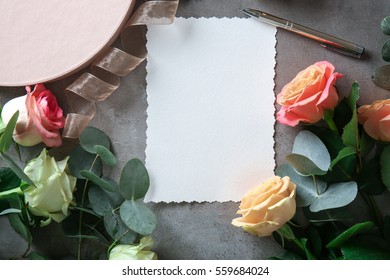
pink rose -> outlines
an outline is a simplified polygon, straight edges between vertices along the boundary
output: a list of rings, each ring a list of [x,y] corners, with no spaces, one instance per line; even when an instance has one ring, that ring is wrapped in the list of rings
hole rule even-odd
[[[377,140],[385,141],[390,142],[390,99],[385,100],[376,100],[373,104],[369,105],[365,105],[358,108],[358,120],[363,126],[368,135]]]
[[[315,123],[322,119],[325,109],[333,109],[337,104],[339,99],[335,85],[336,81],[344,75],[338,73],[334,73],[335,68],[332,64],[326,61],[322,61],[314,64],[302,71],[298,73],[296,77],[289,83],[283,87],[282,91],[277,96],[277,103],[283,106],[277,114],[277,120],[281,123],[291,126],[296,126],[299,122],[310,123]]]
[[[43,142],[50,147],[60,146],[63,143],[59,131],[64,125],[64,118],[62,109],[58,105],[57,100],[50,90],[47,90],[43,84],[37,84],[32,92],[30,86],[26,86],[27,95],[15,98],[6,103],[4,107],[1,115],[5,124],[7,123],[15,112],[19,109],[19,117],[15,129],[13,137],[16,142],[24,146],[32,146],[37,144]]]

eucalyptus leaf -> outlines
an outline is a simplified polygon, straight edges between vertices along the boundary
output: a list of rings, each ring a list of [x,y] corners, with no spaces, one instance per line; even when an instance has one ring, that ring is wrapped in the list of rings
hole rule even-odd
[[[327,248],[339,248],[343,246],[346,241],[347,241],[354,236],[358,235],[359,234],[370,232],[375,226],[374,222],[368,221],[356,224],[352,226],[348,229],[340,234],[326,245]]]
[[[314,223],[334,222],[337,221],[350,221],[354,220],[354,216],[344,207],[339,208],[323,210],[318,212],[311,212],[305,208],[305,215],[309,222]]]
[[[383,150],[381,155],[380,158],[380,167],[381,177],[383,182],[386,187],[390,190],[390,145],[387,145]]]
[[[324,170],[318,167],[315,163],[305,156],[304,155],[296,154],[289,154],[286,158],[287,162],[289,162],[294,168],[297,172],[303,176],[319,175],[323,175],[326,174],[328,169]]]
[[[79,138],[81,147],[90,153],[95,153],[95,146],[98,145],[102,146],[109,150],[110,148],[110,141],[107,135],[102,131],[96,128],[92,127],[86,127],[83,132],[80,136]]]
[[[135,158],[127,162],[123,169],[121,173],[119,185],[120,191],[123,197],[128,200],[136,200],[144,197],[148,191],[150,182],[148,173],[144,165],[140,160]]]
[[[353,181],[349,181],[351,182],[346,182],[331,184],[325,192],[318,196],[310,206],[310,211],[317,212],[322,210],[336,208],[341,207],[347,205],[352,202],[355,198],[357,194],[357,184]]]
[[[35,185],[31,180],[24,172],[14,161],[14,160],[5,153],[0,153],[0,158],[3,159],[16,175],[22,180],[31,186],[35,186]]]
[[[122,204],[124,200],[120,194],[116,192],[107,192],[105,191],[101,188],[95,185],[91,185],[89,189],[88,196],[90,204],[93,210],[98,214],[102,216],[104,216],[106,213],[111,212]]]
[[[383,65],[376,69],[372,75],[372,79],[375,85],[377,85],[377,86],[387,90],[390,90],[390,65]]]
[[[8,215],[9,220],[10,224],[15,231],[17,233],[21,236],[29,243],[33,242],[32,241],[32,236],[28,227],[24,224],[19,215],[20,214],[13,213]]]
[[[4,167],[0,168],[0,192],[1,192],[14,189],[19,187],[21,183],[21,179],[9,168],[7,167]]]
[[[84,178],[89,180],[98,186],[109,192],[114,192],[116,189],[116,184],[114,181],[110,180],[106,180],[94,174],[93,172],[85,170],[81,170],[80,173],[80,175]]]
[[[94,154],[90,153],[85,150],[80,146],[76,146],[71,152],[68,162],[68,165],[72,175],[79,179],[85,179],[79,172],[83,170],[88,170],[92,172],[97,176],[101,176],[102,172],[102,164],[101,159]]]
[[[384,34],[389,35],[390,35],[390,16],[388,16],[384,18],[381,22],[381,28]]]
[[[339,152],[339,153],[337,157],[331,161],[331,169],[341,160],[349,156],[354,155],[357,153],[356,149],[354,147],[348,146],[344,148]]]
[[[390,62],[390,40],[387,40],[384,44],[381,51],[382,56],[383,60],[387,61],[385,62]]]
[[[120,206],[120,216],[122,220],[129,228],[138,233],[142,235],[151,235],[155,228],[156,228],[157,222],[156,218],[154,214],[146,205],[146,204],[141,201],[135,200],[127,200]]]
[[[107,165],[112,167],[117,165],[118,163],[118,162],[115,156],[110,150],[105,147],[101,145],[95,145],[94,148],[95,153],[99,155],[104,163]]]
[[[13,134],[19,115],[19,111],[16,111],[11,118],[5,128],[0,138],[0,152],[5,152],[8,150],[12,143],[13,138]]]
[[[325,191],[327,186],[326,183],[320,180],[316,180],[317,188],[314,183],[313,178],[299,175],[289,164],[284,164],[275,169],[275,173],[281,177],[285,176],[289,176],[292,182],[296,184],[296,203],[297,207],[302,207],[309,206],[316,198],[318,196],[317,191],[318,191],[319,195]]]
[[[120,243],[130,244],[134,243],[138,235],[138,234],[130,229],[129,228],[122,220],[119,214],[120,213],[113,212],[109,212],[104,215],[104,225],[107,232],[114,240],[119,240]]]
[[[328,171],[330,164],[330,156],[328,151],[326,147],[319,137],[313,133],[307,130],[302,130],[304,131],[299,132],[294,141],[292,152],[294,154],[298,154],[305,157],[311,161],[319,169],[323,171]]]

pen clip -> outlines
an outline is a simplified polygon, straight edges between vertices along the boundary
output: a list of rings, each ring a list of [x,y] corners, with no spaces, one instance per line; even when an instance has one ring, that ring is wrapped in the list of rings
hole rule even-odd
[[[364,52],[364,48],[363,47],[359,47],[355,49],[354,50],[350,49],[343,48],[336,46],[323,42],[322,41],[321,46],[328,49],[342,54],[351,56],[357,58],[361,58]]]

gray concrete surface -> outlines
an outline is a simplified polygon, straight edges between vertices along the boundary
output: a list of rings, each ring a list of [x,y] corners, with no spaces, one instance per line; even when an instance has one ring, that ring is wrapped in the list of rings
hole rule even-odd
[[[279,92],[283,85],[292,79],[298,71],[317,61],[327,60],[334,64],[338,72],[346,74],[344,78],[337,82],[340,94],[348,94],[352,81],[357,80],[361,87],[361,104],[368,103],[376,99],[389,97],[389,93],[374,86],[371,81],[371,73],[375,68],[383,63],[380,56],[380,49],[387,37],[381,33],[379,25],[382,18],[390,14],[390,6],[387,0],[258,0],[227,0],[223,1],[207,0],[181,0],[177,16],[184,17],[243,17],[240,9],[248,7],[257,8],[366,46],[366,55],[360,60],[340,55],[321,48],[319,44],[283,30],[279,30],[277,36],[277,57],[275,94]],[[206,203],[150,204],[158,219],[158,227],[154,234],[155,250],[161,259],[264,259],[279,253],[283,249],[270,238],[256,238],[229,224],[234,217],[239,203],[228,203]],[[98,104],[98,112],[92,124],[106,132],[111,137],[114,149],[120,160],[118,169],[106,171],[108,176],[117,177],[120,169],[129,158],[136,157],[144,160],[146,121],[145,62],[132,73],[123,79],[120,88],[104,102]],[[48,229],[34,230],[35,248],[55,258],[63,258],[75,249],[73,241],[66,239],[57,224],[52,224]],[[0,218],[0,258],[7,258],[25,250],[25,244],[10,230],[7,219]],[[291,128],[276,124],[275,145],[277,166],[284,162],[284,156],[290,151],[293,139],[299,128]],[[61,92],[77,75],[46,85],[56,92]],[[5,100],[16,95],[25,93],[23,88],[0,88],[1,95]],[[24,159],[29,158],[34,152],[22,150]],[[389,192],[384,197],[389,198]],[[389,212],[389,206],[384,210]]]

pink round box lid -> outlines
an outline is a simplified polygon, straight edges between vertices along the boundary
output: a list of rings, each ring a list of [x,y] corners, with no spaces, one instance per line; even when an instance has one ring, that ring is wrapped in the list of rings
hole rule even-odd
[[[85,67],[103,50],[111,45],[119,34],[121,29],[126,22],[133,8],[135,0],[55,0],[0,0],[0,86],[19,86],[28,85],[60,79]]]

